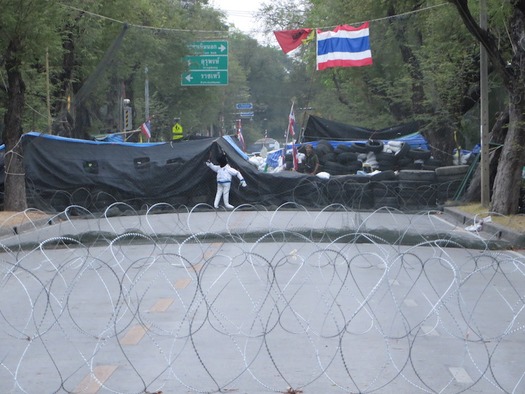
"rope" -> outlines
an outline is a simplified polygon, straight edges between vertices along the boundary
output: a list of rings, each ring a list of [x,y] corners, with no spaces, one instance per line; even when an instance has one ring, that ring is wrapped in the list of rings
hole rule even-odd
[[[76,7],[61,3],[63,7],[69,8],[86,14],[95,17],[124,25],[129,25],[141,29],[147,29],[163,31],[168,31],[184,33],[226,34],[228,35],[232,33],[228,31],[218,30],[181,29],[142,25],[129,23],[113,18],[92,12]],[[436,5],[425,7],[420,9],[380,18],[372,19],[368,22],[378,22],[398,18],[425,11],[451,4],[447,2]],[[335,27],[338,25],[331,25],[333,26],[318,27],[312,29],[330,29]],[[351,22],[346,24],[353,25],[360,25],[367,21],[362,21],[358,22]],[[252,29],[252,32],[269,33],[265,30],[257,31]]]

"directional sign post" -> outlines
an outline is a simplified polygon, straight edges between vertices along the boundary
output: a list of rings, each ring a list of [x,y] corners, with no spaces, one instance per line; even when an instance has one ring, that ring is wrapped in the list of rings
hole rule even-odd
[[[227,70],[209,71],[199,71],[193,71],[187,72],[182,74],[182,82],[181,82],[183,86],[191,86],[214,85],[228,85],[228,75]]]
[[[228,55],[228,41],[197,41],[189,44],[189,47],[195,55]]]
[[[228,66],[228,57],[219,55],[205,55],[201,56],[186,56],[185,60],[189,70],[227,70]]]
[[[187,71],[181,75],[181,86],[222,86],[228,84],[228,41],[197,41],[191,43],[189,47],[193,54],[184,58],[187,65]]]
[[[253,109],[253,104],[251,103],[237,103],[236,105],[236,109],[239,110],[248,110]]]

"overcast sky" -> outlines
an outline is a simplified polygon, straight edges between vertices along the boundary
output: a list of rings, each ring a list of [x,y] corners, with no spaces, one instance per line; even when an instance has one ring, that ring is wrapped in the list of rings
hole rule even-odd
[[[254,17],[254,14],[258,11],[259,7],[263,4],[263,0],[212,0],[211,4],[213,7],[221,9],[227,13],[228,17],[228,22],[232,24],[241,31],[251,36],[261,35],[260,32],[262,28]],[[258,37],[253,37],[258,39]]]

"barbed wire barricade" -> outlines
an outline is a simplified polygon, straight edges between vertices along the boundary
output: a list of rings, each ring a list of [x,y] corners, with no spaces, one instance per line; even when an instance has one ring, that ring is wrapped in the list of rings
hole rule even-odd
[[[316,177],[304,177],[289,183],[281,181],[276,185],[259,190],[262,186],[253,184],[246,190],[233,190],[233,203],[241,204],[245,198],[251,204],[272,209],[289,202],[318,210],[332,204],[340,204],[348,209],[373,210],[385,207],[411,212],[427,209],[437,209],[456,196],[465,176],[468,166],[461,166],[461,172],[450,175],[436,175],[435,171],[403,170],[396,174],[392,171],[386,171],[370,176],[347,175],[333,177],[327,180]],[[159,201],[163,201],[178,209],[202,203],[212,203],[215,192],[212,184],[203,184],[192,194],[178,195],[175,189],[172,196],[165,196],[161,199],[154,197],[148,198],[126,193],[107,187],[102,188],[81,186],[76,189],[44,191],[29,184],[27,189],[29,206],[48,212],[61,212],[72,206],[77,206],[100,215],[112,204],[119,209],[143,213]]]
[[[119,202],[99,215],[75,205],[52,217],[31,210],[4,221],[0,267],[0,391],[19,393],[65,392],[88,393],[275,392],[279,393],[486,392],[523,392],[525,367],[521,351],[524,332],[523,318],[524,258],[519,253],[495,247],[496,235],[467,232],[444,221],[438,211],[410,215],[384,208],[373,212],[352,211],[337,203],[315,212],[291,203],[272,211],[244,204],[233,211],[213,210],[204,203],[184,210],[163,203],[151,207],[143,214],[133,214],[133,207]],[[24,224],[13,220],[24,216]]]

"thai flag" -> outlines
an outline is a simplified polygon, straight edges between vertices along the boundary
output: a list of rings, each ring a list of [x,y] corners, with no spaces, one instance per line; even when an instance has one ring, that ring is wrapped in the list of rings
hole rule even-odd
[[[289,116],[289,128],[288,126],[289,134],[293,137],[295,134],[294,130],[295,124],[295,117],[293,107],[293,103],[291,109]]]
[[[297,148],[295,144],[294,137],[295,133],[294,129],[295,125],[294,104],[293,102],[292,104],[289,116],[288,133],[292,138],[292,150],[293,166],[294,170],[298,171],[298,156],[297,158],[298,153]]]
[[[321,70],[333,67],[352,67],[363,66],[372,64],[372,59],[369,36],[369,22],[366,22],[357,28],[347,25],[343,25],[339,26],[333,31],[322,32],[318,30],[317,39],[317,70]]]
[[[141,127],[141,132],[146,138],[150,139],[151,137],[151,125],[150,120],[148,120],[142,124]]]
[[[242,132],[242,122],[239,118],[237,121],[237,137],[241,144],[243,152],[244,151],[246,150],[246,147],[244,139]]]

